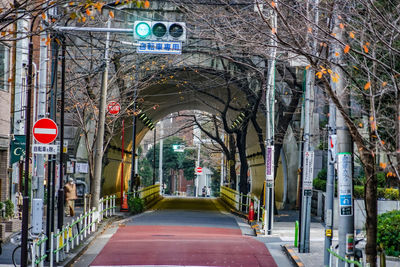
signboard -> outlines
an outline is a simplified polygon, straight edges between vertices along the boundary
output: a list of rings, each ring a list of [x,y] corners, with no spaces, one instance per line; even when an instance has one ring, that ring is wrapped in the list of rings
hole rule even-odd
[[[200,174],[202,173],[202,167],[197,167],[196,170],[197,173]]]
[[[352,158],[350,153],[338,153],[338,186],[339,198],[340,216],[353,216],[352,197],[352,166],[351,162]]]
[[[312,190],[313,186],[313,179],[314,159],[314,152],[312,151],[305,151],[304,155],[303,172],[303,190]]]
[[[88,173],[88,163],[76,163],[76,173],[86,173],[84,174]]]
[[[183,145],[173,145],[173,148],[174,152],[184,152],[185,146]]]
[[[267,150],[266,151],[267,155],[266,160],[266,175],[267,185],[274,181],[273,168],[274,162],[274,146],[267,146]]]
[[[137,53],[141,53],[160,54],[181,54],[182,52],[182,44],[181,42],[171,41],[138,41],[139,46],[137,48]]]
[[[58,132],[58,128],[56,124],[53,120],[47,118],[43,118],[35,122],[33,126],[33,135],[36,141],[43,144],[47,144],[52,142],[56,139]]]
[[[109,113],[115,115],[119,113],[121,108],[120,104],[118,102],[112,101],[108,103],[107,108]]]
[[[11,142],[11,158],[10,156],[11,165],[21,160],[25,157],[26,141],[25,135],[14,135],[14,137],[12,141]]]
[[[57,145],[39,144],[33,144],[32,147],[32,152],[35,154],[49,154],[56,155],[58,151],[58,147]]]

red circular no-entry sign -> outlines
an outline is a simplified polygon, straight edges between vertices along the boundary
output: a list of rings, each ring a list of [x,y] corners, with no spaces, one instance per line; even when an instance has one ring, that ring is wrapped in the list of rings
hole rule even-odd
[[[201,174],[202,172],[202,167],[197,167],[196,170],[197,173]]]
[[[34,126],[33,127],[33,135],[35,139],[36,140],[40,143],[47,144],[52,142],[56,139],[58,132],[58,128],[56,124],[53,120],[47,118],[43,118],[35,122]]]
[[[109,103],[107,107],[109,112],[109,113],[114,115],[119,113],[121,108],[120,104],[118,102],[112,101],[110,102]]]

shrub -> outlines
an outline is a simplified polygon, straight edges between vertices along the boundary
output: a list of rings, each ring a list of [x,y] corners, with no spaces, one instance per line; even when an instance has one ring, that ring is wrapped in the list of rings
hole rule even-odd
[[[313,181],[313,185],[314,189],[325,191],[326,189],[326,180],[318,179],[320,178],[315,178]]]
[[[364,186],[354,186],[354,189],[353,194],[354,198],[360,199],[364,198]]]
[[[382,245],[387,255],[396,257],[400,256],[400,211],[396,210],[382,214],[378,216],[378,226],[377,243]]]
[[[5,203],[5,214],[6,218],[12,218],[14,215],[14,205],[12,201],[10,200],[6,200]]]
[[[328,169],[325,168],[321,169],[317,175],[317,178],[323,180],[327,180],[327,170]]]
[[[384,188],[382,187],[386,187],[386,176],[384,172],[379,172],[378,174],[377,172],[378,188],[380,187]]]
[[[398,189],[388,188],[386,190],[385,188],[384,194],[384,198],[390,200],[398,200],[399,198],[399,191]]]
[[[140,197],[129,196],[128,200],[128,204],[129,210],[131,213],[136,214],[142,212],[144,209],[144,203],[143,199],[139,198]]]

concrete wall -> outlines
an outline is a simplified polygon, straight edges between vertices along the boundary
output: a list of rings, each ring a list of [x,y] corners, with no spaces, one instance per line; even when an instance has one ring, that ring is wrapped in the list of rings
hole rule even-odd
[[[363,199],[354,199],[354,219],[355,229],[365,229],[365,219],[366,217],[364,201]],[[325,196],[325,192],[318,190],[313,190],[312,211],[313,215],[319,217],[324,222],[324,210]],[[396,210],[400,210],[400,201],[384,200],[378,200],[378,215],[389,211]],[[339,199],[335,198],[334,203],[334,229],[338,229],[338,200]]]

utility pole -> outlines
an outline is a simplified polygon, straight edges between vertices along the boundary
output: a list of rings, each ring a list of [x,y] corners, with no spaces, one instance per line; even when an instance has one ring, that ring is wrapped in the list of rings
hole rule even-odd
[[[109,46],[110,32],[107,32],[106,39],[104,61],[105,64],[102,77],[101,90],[99,108],[99,116],[98,131],[96,143],[94,176],[93,183],[90,187],[94,188],[92,199],[92,206],[98,207],[99,203],[100,191],[100,185],[102,169],[103,147],[104,138],[105,120],[105,114],[107,94],[108,80],[109,51]],[[107,23],[109,29],[111,24],[110,18]]]
[[[131,163],[130,184],[130,191],[133,192],[134,186],[134,182],[137,164],[136,166],[136,125],[137,121],[136,112],[136,105],[138,85],[138,56],[136,56],[136,61],[135,82],[133,100],[133,108],[132,129],[132,154]]]
[[[64,222],[64,183],[63,179],[64,169],[64,122],[65,95],[65,62],[66,47],[65,40],[65,36],[63,35],[60,37],[62,38],[61,67],[61,95],[60,118],[60,136],[59,143],[60,141],[59,164],[59,187],[58,194],[57,217],[57,227],[60,231],[62,229]]]
[[[160,190],[160,194],[163,195],[163,158],[163,139],[164,131],[163,126],[163,122],[161,119],[160,124],[160,137],[159,154],[159,176]]]
[[[310,253],[310,231],[311,209],[311,204],[313,180],[314,157],[314,153],[311,145],[312,125],[314,97],[315,71],[312,69],[308,69],[306,75],[305,108],[304,126],[303,165],[302,178],[301,205],[300,224],[299,253]],[[319,14],[318,10],[319,0],[312,0],[308,5],[308,13],[309,20],[314,22],[314,29],[318,24],[319,18]],[[314,56],[316,52],[316,40],[312,35],[308,37],[308,41],[311,42],[312,52]]]
[[[29,184],[30,162],[31,131],[31,118],[32,100],[33,78],[33,38],[32,34],[29,38],[28,59],[27,89],[26,96],[26,108],[25,112],[26,122],[25,128],[26,146],[25,160],[24,173],[24,185],[23,208],[22,218],[21,249],[21,266],[26,267],[28,258],[28,231],[29,209],[30,202],[29,199]],[[31,22],[31,33],[33,30],[33,26],[35,22],[36,17],[34,17]]]
[[[346,258],[351,258],[354,254],[354,209],[353,204],[352,159],[352,141],[349,130],[341,113],[337,110],[336,115],[337,148],[338,188],[339,210],[339,255]],[[336,84],[336,94],[341,98],[339,99],[349,115],[349,103],[350,98],[344,87],[344,77],[345,75],[340,66],[343,63],[340,51],[336,62],[332,69],[333,73],[338,75],[339,78]],[[336,3],[333,17],[334,21],[333,23],[334,27],[333,32],[338,40],[343,40],[342,30],[340,28],[338,17],[336,13],[337,4]],[[344,261],[339,260],[339,267],[347,266]]]
[[[270,40],[271,51],[269,63],[266,99],[266,160],[265,165],[266,171],[265,204],[265,212],[264,229],[265,235],[272,235],[274,208],[274,139],[275,110],[275,71],[277,47],[277,40],[272,36]],[[271,25],[273,29],[277,30],[277,15],[275,11],[276,5],[271,12]]]
[[[328,148],[327,171],[326,196],[325,197],[325,231],[324,254],[324,266],[330,266],[330,254],[327,250],[331,248],[333,236],[333,216],[334,204],[335,176],[336,178],[335,171],[337,141],[336,134],[336,107],[334,103],[330,100],[329,107],[328,136]],[[330,53],[330,58],[335,62],[336,57],[335,52],[338,47],[336,44],[333,44]],[[336,91],[336,83],[331,80],[330,85],[333,91]]]

